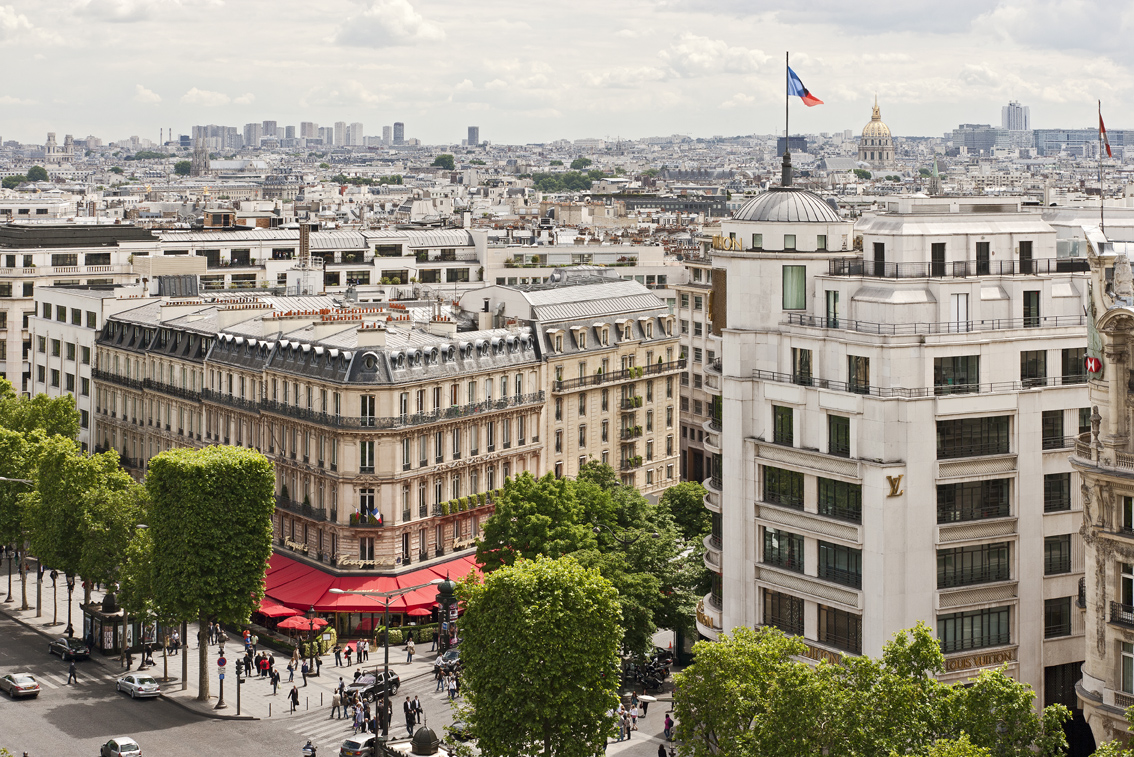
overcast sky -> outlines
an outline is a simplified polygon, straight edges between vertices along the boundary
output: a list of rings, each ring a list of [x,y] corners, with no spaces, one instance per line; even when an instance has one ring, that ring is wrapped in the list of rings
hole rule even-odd
[[[885,120],[896,135],[939,135],[962,122],[999,124],[1001,106],[1011,98],[1031,107],[1032,127],[1094,127],[1097,98],[1110,128],[1134,127],[1134,105],[1130,104],[1134,2],[1082,0],[925,1],[915,0],[574,0],[570,3],[450,0],[23,0],[0,2],[0,138],[42,143],[46,131],[114,140],[136,134],[157,141],[160,127],[187,134],[192,124],[242,125],[270,118],[281,125],[362,121],[369,136],[397,120],[406,123],[406,135],[431,143],[460,142],[468,125],[480,125],[482,139],[505,143],[543,142],[561,138],[772,133],[784,129],[784,51],[791,49],[793,69],[824,106],[792,105],[792,133],[863,129],[876,92]]]

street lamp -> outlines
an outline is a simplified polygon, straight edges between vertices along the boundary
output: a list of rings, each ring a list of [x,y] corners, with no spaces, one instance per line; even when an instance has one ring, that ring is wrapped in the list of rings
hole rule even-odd
[[[640,533],[636,536],[630,539],[624,539],[619,537],[612,527],[603,524],[595,524],[592,530],[597,537],[603,528],[608,531],[613,539],[624,546],[630,546],[636,542],[645,535],[644,531]],[[654,539],[659,539],[661,535],[656,530],[649,535]]]
[[[424,584],[382,592],[378,591],[358,590],[344,590],[336,587],[330,589],[330,593],[365,596],[384,600],[384,656],[382,685],[383,689],[383,701],[381,710],[382,734],[381,740],[385,741],[388,733],[390,718],[389,691],[389,607],[390,599],[417,590],[442,583],[443,579],[437,578]]]
[[[224,700],[224,685],[225,665],[219,663],[225,661],[223,642],[221,640],[218,651],[219,688],[218,697],[218,702],[213,709],[226,709],[227,705]],[[188,654],[186,650],[183,654]]]
[[[308,657],[309,676],[314,674],[314,647],[313,643],[314,625],[314,621],[317,617],[314,606],[310,604],[309,609],[305,615],[309,622]]]
[[[72,622],[72,595],[75,584],[75,577],[67,573],[66,580],[68,591],[68,622],[65,632],[68,637],[73,637],[74,633]]]
[[[57,592],[58,594],[57,580],[59,575],[57,570],[51,569],[50,576],[53,583],[53,617],[52,626],[56,626],[58,623]]]

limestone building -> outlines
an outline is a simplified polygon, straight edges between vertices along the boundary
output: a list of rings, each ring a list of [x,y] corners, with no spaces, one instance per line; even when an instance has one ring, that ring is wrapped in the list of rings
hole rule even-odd
[[[891,167],[894,163],[894,148],[890,129],[881,119],[880,110],[876,100],[873,108],[871,121],[864,127],[859,145],[858,160],[867,163],[874,169],[882,169]]]
[[[719,374],[706,379],[717,399],[705,435],[713,460],[706,501],[714,522],[705,564],[719,576],[698,611],[699,631],[708,637],[737,626],[772,625],[805,638],[813,658],[879,653],[893,633],[924,620],[936,632],[946,659],[945,680],[963,680],[987,667],[1007,664],[1011,675],[1034,686],[1041,704],[1057,701],[1074,707],[1074,685],[1083,656],[1083,624],[1072,608],[1083,566],[1077,479],[1066,453],[1088,416],[1085,369],[1087,278],[1079,262],[1056,260],[1056,231],[1040,218],[1005,200],[900,198],[853,227],[813,193],[788,186],[774,189],[752,200],[721,232],[741,240],[741,249],[714,251],[713,331],[723,360]]]

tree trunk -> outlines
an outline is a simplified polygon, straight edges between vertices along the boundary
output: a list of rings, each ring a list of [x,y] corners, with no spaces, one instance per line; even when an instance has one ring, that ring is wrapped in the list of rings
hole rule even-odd
[[[22,598],[21,610],[26,612],[29,608],[27,593],[27,578],[28,568],[26,552],[25,551],[21,559],[21,600]]]
[[[180,627],[180,634],[181,644],[184,649],[179,649],[182,663],[182,691],[187,690],[188,684],[188,672],[187,649],[187,642],[185,641],[187,637],[187,623],[183,620]]]
[[[551,757],[552,753],[551,747],[552,731],[550,723],[545,722],[544,727],[544,753],[545,757]]]
[[[163,624],[163,652],[164,674],[164,681],[169,682],[169,673],[168,652],[169,640],[168,627]]]
[[[129,654],[128,641],[129,613],[124,611],[123,613],[122,636],[122,647],[121,664],[124,668]]]
[[[199,670],[199,694],[197,699],[203,701],[209,701],[208,646],[201,637],[202,631],[206,626],[207,621],[205,613],[202,610],[199,614],[198,623],[199,627],[198,632]]]

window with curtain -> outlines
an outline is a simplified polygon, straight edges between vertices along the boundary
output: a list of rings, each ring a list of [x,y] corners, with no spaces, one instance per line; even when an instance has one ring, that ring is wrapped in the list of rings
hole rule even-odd
[[[783,282],[783,288],[782,309],[787,310],[806,310],[806,293],[805,289],[806,273],[806,266],[796,265],[785,265],[782,270]]]

